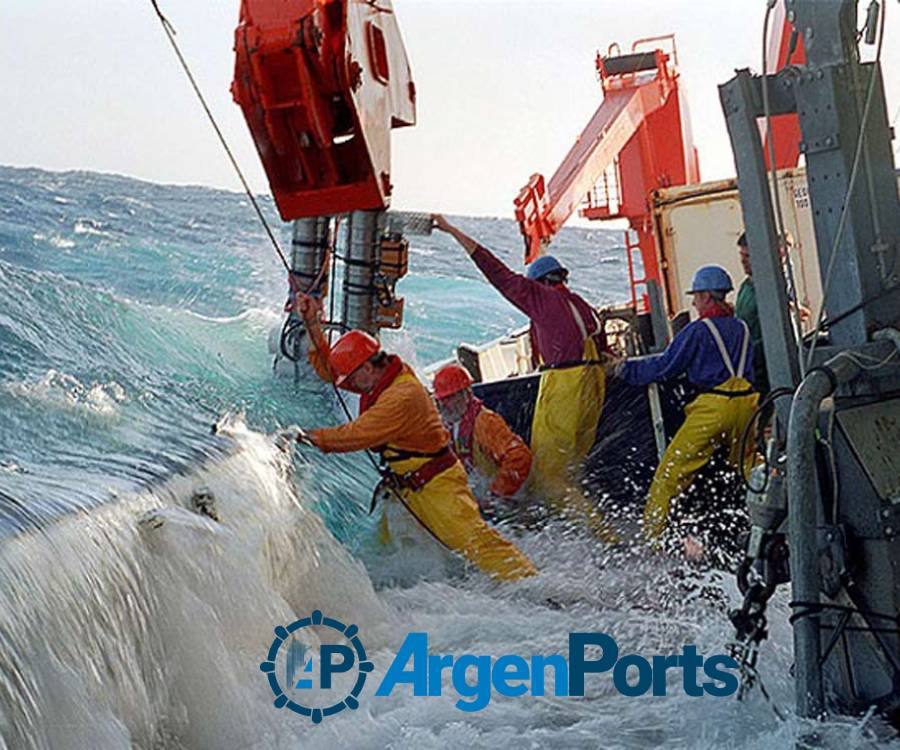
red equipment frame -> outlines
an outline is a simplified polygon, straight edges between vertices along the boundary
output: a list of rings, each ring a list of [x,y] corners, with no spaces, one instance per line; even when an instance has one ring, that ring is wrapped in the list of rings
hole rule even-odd
[[[415,87],[391,0],[242,0],[239,25],[235,34],[236,59],[232,95],[242,109],[264,167],[282,219],[332,215],[359,209],[384,209],[389,205],[392,188],[390,177],[390,129],[415,124]]]
[[[794,33],[793,25],[788,21],[784,2],[779,2],[773,10],[771,29],[767,44],[767,74],[774,74],[789,65],[806,65],[805,49],[802,36],[793,37]],[[798,117],[796,113],[775,116],[771,118],[776,169],[796,167],[799,160],[799,145],[802,140]],[[766,167],[771,168],[766,122],[763,119],[760,123],[760,132],[764,142],[764,156]],[[791,41],[795,38],[795,49],[791,51]]]

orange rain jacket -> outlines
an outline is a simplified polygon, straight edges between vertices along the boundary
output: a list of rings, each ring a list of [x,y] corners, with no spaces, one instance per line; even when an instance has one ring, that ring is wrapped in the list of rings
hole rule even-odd
[[[532,451],[510,428],[503,417],[482,405],[479,399],[473,399],[454,436],[454,448],[469,472],[476,470],[494,478],[489,491],[501,497],[510,497],[520,489],[528,477],[532,462]],[[474,426],[468,426],[474,417]]]
[[[403,363],[401,372],[368,409],[350,423],[338,426],[313,430],[311,436],[322,452],[348,452],[367,449],[378,449],[388,445],[399,450],[426,453],[436,453],[450,443],[450,436],[441,419],[432,398],[407,364]],[[329,369],[327,343],[322,340],[309,349],[309,360],[318,374],[328,382],[333,382],[333,374]]]

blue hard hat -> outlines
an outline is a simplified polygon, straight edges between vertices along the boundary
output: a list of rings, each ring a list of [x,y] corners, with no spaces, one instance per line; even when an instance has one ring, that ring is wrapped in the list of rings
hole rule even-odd
[[[536,281],[553,272],[568,272],[558,261],[553,255],[545,255],[536,259],[529,267],[527,273],[527,278]]]
[[[723,267],[716,265],[709,265],[701,267],[697,270],[693,278],[692,284],[688,294],[713,291],[728,292],[733,290],[733,283],[729,274]]]

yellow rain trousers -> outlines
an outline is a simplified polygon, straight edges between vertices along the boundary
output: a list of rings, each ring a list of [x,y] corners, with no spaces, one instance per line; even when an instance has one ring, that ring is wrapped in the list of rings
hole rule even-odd
[[[603,407],[605,392],[605,374],[594,339],[588,337],[585,342],[583,360],[595,364],[582,364],[545,370],[541,376],[532,425],[531,446],[534,457],[531,488],[541,493],[558,513],[567,518],[584,522],[595,535],[606,541],[615,542],[617,538],[594,505],[585,498],[581,485],[582,463],[595,442],[597,427]]]
[[[347,424],[310,431],[314,441],[322,452],[346,452],[369,449],[379,450],[390,462],[391,471],[401,476],[416,471],[431,459],[423,456],[401,457],[405,453],[436,453],[449,443],[450,437],[430,395],[407,365],[400,367],[393,363],[394,370],[379,387],[379,394],[358,418]],[[398,489],[406,507],[427,530],[447,547],[463,555],[488,575],[503,580],[511,580],[536,574],[536,569],[525,555],[484,521],[469,487],[466,471],[457,459],[451,467],[431,478],[420,490]],[[390,538],[386,515],[382,515],[381,538],[385,542]],[[318,366],[317,370],[324,378],[331,373],[325,366]],[[400,501],[391,493],[393,503]]]
[[[445,546],[462,555],[488,575],[499,580],[515,580],[537,574],[536,568],[520,550],[484,521],[469,487],[467,474],[461,462],[457,461],[453,466],[433,478],[420,490],[400,489],[399,493],[406,508],[435,539]],[[400,474],[414,471],[429,459],[415,458],[405,461],[392,463],[392,469]],[[380,534],[382,543],[390,543],[390,534],[387,512],[382,512]],[[392,492],[389,501],[400,502]]]
[[[644,536],[650,540],[658,538],[665,530],[672,500],[688,488],[696,475],[709,461],[717,449],[724,446],[729,449],[728,462],[738,469],[741,436],[755,409],[759,398],[757,393],[739,396],[720,395],[716,393],[703,393],[685,407],[685,420],[666,450],[653,478],[644,512]],[[714,389],[723,393],[745,393],[753,388],[748,381],[739,377],[732,377]],[[748,441],[747,454],[744,462],[745,470],[750,471],[754,441]]]

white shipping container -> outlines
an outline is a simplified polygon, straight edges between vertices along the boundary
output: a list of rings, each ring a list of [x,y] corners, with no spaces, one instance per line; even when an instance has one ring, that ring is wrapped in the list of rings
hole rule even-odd
[[[696,270],[702,265],[716,263],[726,267],[738,288],[744,277],[736,242],[744,227],[736,180],[732,179],[659,190],[654,198],[654,213],[664,290],[664,300],[671,317],[690,308],[690,301],[685,293]],[[778,177],[778,186],[786,230],[791,238],[791,255],[799,303],[811,313],[806,322],[807,326],[813,325],[821,305],[822,292],[815,238],[804,168],[780,170]]]

